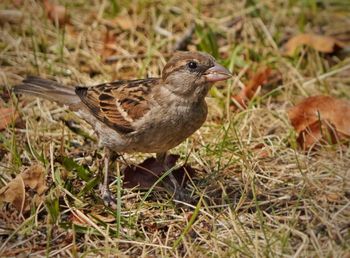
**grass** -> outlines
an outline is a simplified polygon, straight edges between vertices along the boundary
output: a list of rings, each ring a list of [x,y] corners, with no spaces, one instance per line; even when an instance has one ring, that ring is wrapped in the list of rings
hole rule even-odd
[[[0,9],[18,9],[23,15],[23,20],[15,24],[3,23],[0,28],[0,81],[2,96],[15,84],[28,74],[58,78],[62,83],[74,85],[89,85],[119,79],[131,79],[159,75],[176,42],[194,22],[196,26],[189,48],[210,52],[234,72],[236,77],[212,90],[209,99],[209,116],[204,126],[190,138],[171,152],[181,154],[180,163],[186,160],[198,171],[189,187],[193,192],[194,204],[188,204],[186,209],[176,206],[167,194],[129,189],[119,189],[117,179],[112,186],[114,194],[121,192],[120,213],[107,209],[99,198],[97,186],[102,150],[97,148],[91,128],[84,121],[76,120],[73,127],[65,122],[74,119],[71,113],[54,103],[29,97],[2,101],[1,106],[15,106],[20,114],[20,121],[0,132],[1,155],[0,166],[0,187],[4,186],[17,174],[32,164],[40,163],[46,168],[48,189],[42,201],[24,214],[20,214],[9,205],[3,205],[0,211],[0,256],[14,256],[22,254],[37,256],[89,257],[94,256],[191,257],[347,257],[350,253],[350,184],[350,151],[347,145],[326,145],[316,152],[304,152],[297,148],[295,133],[288,120],[286,110],[305,97],[322,93],[350,100],[349,54],[347,48],[337,55],[323,54],[306,47],[293,57],[282,56],[282,47],[288,38],[301,32],[322,33],[346,40],[350,40],[349,19],[350,5],[343,1],[252,1],[204,1],[193,3],[182,1],[56,1],[67,8],[72,23],[64,28],[57,27],[46,15],[41,1],[25,1],[17,8],[12,1],[6,0],[0,3]],[[231,97],[248,78],[250,73],[268,65],[281,77],[268,89],[263,87],[249,104],[247,109],[232,111]],[[106,61],[101,55],[108,29],[114,35],[116,43]],[[139,162],[150,155],[123,155],[128,163]],[[130,24],[124,25],[113,20],[117,16],[127,17]]]

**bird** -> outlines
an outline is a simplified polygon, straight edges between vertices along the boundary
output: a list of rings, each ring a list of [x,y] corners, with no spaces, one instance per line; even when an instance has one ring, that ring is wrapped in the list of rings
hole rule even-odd
[[[162,69],[161,76],[134,80],[121,80],[89,86],[68,86],[62,85],[56,81],[28,75],[20,84],[13,86],[13,93],[18,94],[27,94],[50,100],[67,107],[92,126],[99,140],[99,146],[104,147],[104,177],[100,187],[102,199],[107,206],[116,207],[116,201],[109,187],[108,180],[110,173],[110,164],[122,153],[155,153],[158,161],[167,169],[166,162],[168,151],[181,143],[201,127],[207,118],[208,110],[205,98],[215,82],[228,80],[232,76],[231,72],[216,61],[214,57],[204,52],[188,51],[176,51]],[[174,189],[174,198],[183,199],[181,188],[171,173],[168,177],[171,183],[166,184]]]

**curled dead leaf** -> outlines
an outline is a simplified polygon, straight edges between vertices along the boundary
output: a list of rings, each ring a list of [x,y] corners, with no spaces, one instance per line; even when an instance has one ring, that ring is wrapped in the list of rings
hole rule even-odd
[[[323,140],[327,142],[334,143],[346,138],[350,138],[350,102],[328,96],[314,96],[307,98],[300,103],[289,110],[288,115],[292,125],[295,129],[298,135],[298,142],[303,149],[306,149]]]
[[[19,211],[22,213],[24,207],[25,197],[25,186],[23,180],[23,178],[19,175],[11,181],[5,186],[0,189],[0,204],[3,202],[10,203]]]
[[[272,78],[271,79],[272,71],[270,68],[264,68],[252,76],[243,89],[237,94],[233,96],[232,95],[232,100],[237,104],[242,107],[247,107],[247,103],[256,93],[256,92],[260,86],[263,86],[267,84]]]
[[[25,185],[34,190],[40,195],[46,190],[45,173],[45,169],[43,166],[36,164],[27,169],[21,173],[21,175],[23,179]]]
[[[11,122],[15,121],[18,117],[18,112],[13,108],[0,108],[0,130],[2,130],[6,128]]]
[[[147,159],[140,164],[136,165],[131,165],[125,168],[124,173],[124,187],[130,188],[137,187],[147,189],[153,186],[154,184],[164,172],[164,167],[156,159],[152,157]],[[186,183],[188,179],[188,174],[191,178],[195,174],[195,170],[187,164],[177,169],[172,172],[174,176],[179,183],[181,185]],[[178,155],[169,155],[167,158],[167,167],[174,167],[179,157]]]
[[[21,212],[25,211],[30,208],[28,204],[29,202],[29,195],[26,194],[26,187],[34,190],[37,195],[32,198],[38,202],[37,196],[42,196],[46,189],[45,174],[45,168],[40,165],[33,165],[25,170],[8,183],[7,185],[0,189],[0,203],[4,202],[12,204],[17,210]]]
[[[345,47],[345,44],[341,41],[329,36],[318,35],[312,34],[299,34],[289,39],[287,43],[284,46],[285,50],[285,54],[289,56],[293,56],[298,47],[305,45],[311,47],[320,52],[327,53],[333,53],[337,48],[341,48]]]
[[[309,148],[314,146],[317,143],[324,144],[328,144],[326,143],[332,144],[336,143],[340,140],[341,136],[336,130],[334,126],[327,121],[325,121],[321,120],[307,126],[305,130],[301,131],[297,139],[298,144],[305,150]]]

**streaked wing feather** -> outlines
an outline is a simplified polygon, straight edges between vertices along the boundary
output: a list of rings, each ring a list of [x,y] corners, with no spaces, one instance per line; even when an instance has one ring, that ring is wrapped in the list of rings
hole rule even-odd
[[[132,123],[144,116],[149,110],[149,102],[146,100],[152,86],[159,79],[149,78],[151,79],[127,81],[119,81],[111,83],[103,84],[91,87],[77,87],[76,90],[77,95],[81,98],[82,102],[87,106],[93,115],[101,121],[118,132],[123,134],[133,132],[134,130]]]

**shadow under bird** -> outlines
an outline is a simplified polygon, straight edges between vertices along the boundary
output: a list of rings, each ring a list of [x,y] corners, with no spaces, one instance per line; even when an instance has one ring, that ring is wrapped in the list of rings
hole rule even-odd
[[[104,180],[100,187],[102,197],[106,205],[115,207],[115,200],[109,189],[108,179],[110,163],[115,154],[139,152],[148,153],[155,153],[158,160],[166,168],[167,151],[178,145],[200,128],[207,118],[207,106],[205,98],[212,85],[216,82],[229,79],[232,75],[228,70],[216,62],[214,58],[208,54],[200,52],[176,52],[164,67],[160,78],[152,78],[133,80],[123,80],[105,83],[89,87],[70,87],[62,85],[55,81],[30,76],[23,80],[22,83],[13,87],[13,92],[33,95],[50,100],[69,107],[73,111],[92,126],[99,138],[99,144],[105,148],[104,155]],[[173,175],[169,174],[167,180],[171,181],[165,186],[171,187],[176,199],[183,199],[183,192]]]

